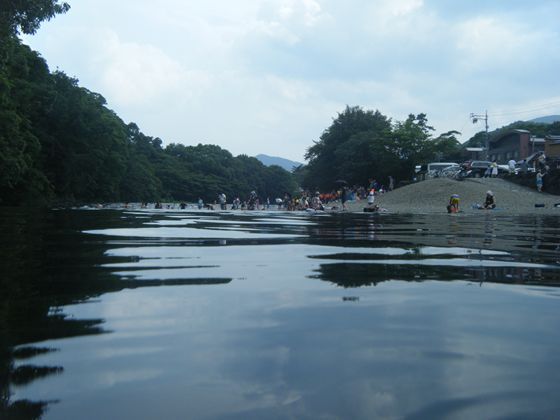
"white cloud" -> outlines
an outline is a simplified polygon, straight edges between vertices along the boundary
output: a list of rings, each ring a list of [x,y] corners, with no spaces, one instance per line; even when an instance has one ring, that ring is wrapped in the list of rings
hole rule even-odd
[[[295,44],[301,40],[301,34],[306,32],[328,16],[322,12],[321,5],[315,0],[283,0],[279,2],[269,0],[263,3],[260,7],[255,27],[256,33],[260,32],[272,38],[278,39],[290,44]]]
[[[546,0],[507,3],[481,1],[453,3],[441,0],[347,0],[251,0],[199,2],[179,0],[163,0],[157,4],[143,0],[83,0],[72,5],[72,11],[44,25],[36,36],[25,39],[52,64],[77,77],[89,89],[100,92],[123,119],[136,122],[145,133],[171,141],[215,143],[237,154],[273,154],[297,160],[347,104],[378,110],[395,119],[405,119],[408,113],[427,112],[430,123],[440,132],[455,129],[465,131],[464,141],[479,128],[468,121],[469,112],[503,112],[550,102],[551,93],[560,90],[556,69],[560,68],[560,34],[554,18],[560,11],[560,3]],[[560,109],[551,107],[523,117],[560,113]],[[502,123],[495,117],[491,125]]]
[[[420,9],[424,4],[423,0],[391,0],[383,2],[382,9],[387,13],[393,16],[404,16],[412,13]]]
[[[319,3],[314,0],[283,0],[280,2],[269,2],[261,8],[261,13],[266,16],[268,14],[270,19],[293,25],[313,26],[322,18],[322,9]]]
[[[185,71],[179,63],[168,56],[160,49],[152,45],[144,45],[131,42],[122,42],[114,32],[106,32],[101,38],[99,45],[99,54],[95,60],[100,71],[100,77],[102,86],[107,95],[120,105],[136,105],[163,98],[178,85],[185,83],[186,79],[196,77]]]
[[[522,23],[505,21],[494,17],[483,16],[464,22],[458,26],[458,35],[457,46],[464,54],[464,63],[473,68],[486,68],[490,66],[501,66],[509,62],[513,64],[524,60],[528,56],[532,56],[534,51],[540,50],[542,40],[539,33],[526,31]]]

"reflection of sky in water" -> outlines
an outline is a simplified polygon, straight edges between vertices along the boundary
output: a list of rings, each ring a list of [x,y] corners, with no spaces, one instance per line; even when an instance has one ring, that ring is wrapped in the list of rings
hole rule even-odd
[[[107,334],[48,341],[41,344],[61,350],[33,358],[33,364],[64,365],[64,372],[14,389],[14,397],[61,401],[50,406],[44,418],[132,418],[136,419],[169,418],[304,418],[554,418],[560,410],[555,391],[560,379],[559,288],[470,281],[429,281],[457,279],[476,268],[502,282],[506,276],[528,268],[529,278],[542,267],[555,274],[558,269],[546,248],[540,255],[534,247],[520,254],[524,241],[497,236],[508,248],[480,247],[481,239],[470,227],[454,226],[454,241],[448,242],[448,230],[445,226],[442,246],[434,232],[440,225],[426,226],[427,220],[384,219],[383,225],[372,224],[366,219],[340,219],[341,227],[333,221],[254,213],[250,216],[212,215],[224,219],[208,221],[203,213],[195,217],[163,214],[151,219],[149,228],[142,219],[137,227],[86,230],[86,241],[98,241],[106,245],[99,267],[121,278],[146,279],[226,278],[234,280],[225,284],[138,288],[106,293],[87,303],[64,307],[64,312],[74,319],[104,318]],[[417,272],[408,268],[417,265],[425,281],[415,281]],[[382,242],[371,239],[372,231],[384,238]],[[196,223],[200,228],[174,227]],[[182,240],[197,237],[197,243]],[[287,230],[276,229],[286,224]]]
[[[419,247],[419,253],[423,255],[439,255],[443,254],[456,255],[470,255],[474,254],[487,255],[508,255],[508,253],[506,252],[495,250],[474,249],[451,247],[444,248],[442,247]]]
[[[195,218],[179,218],[179,220],[171,220],[167,219],[147,222],[143,225],[171,226],[196,225],[222,225],[226,226],[230,225],[242,227],[247,230],[246,226],[253,226],[250,230],[258,230],[261,226],[274,225],[289,226],[287,225],[302,226],[312,226],[316,224],[308,220],[288,219],[265,219],[243,220],[214,220]]]
[[[84,231],[84,233],[91,234],[111,236],[132,237],[170,238],[205,238],[248,239],[255,238],[264,239],[297,237],[297,235],[268,233],[259,233],[235,230],[218,230],[187,228],[175,228],[160,227],[156,228],[120,228],[114,229],[92,230]]]
[[[296,244],[288,245],[254,245],[207,247],[195,247],[175,246],[114,248],[106,252],[109,257],[133,257],[131,261],[104,264],[105,267],[114,268],[116,275],[142,280],[157,279],[172,279],[210,277],[225,277],[240,278],[255,277],[265,279],[283,280],[287,276],[307,276],[320,265],[332,260],[344,261],[347,248],[311,245]],[[460,248],[443,248],[429,247],[426,254],[431,256],[446,255],[445,259],[432,258],[412,259],[389,259],[380,258],[373,261],[366,259],[360,259],[360,255],[367,256],[404,256],[415,253],[411,250],[396,248],[352,248],[352,263],[374,264],[467,267],[511,267],[546,268],[546,265],[484,259],[489,256],[508,256],[505,252],[486,251],[482,253]],[[471,258],[457,258],[463,256],[471,256]],[[424,254],[423,247],[418,254]],[[124,268],[128,271],[118,271]]]
[[[37,362],[54,363],[64,360],[65,374],[36,382],[20,395],[49,395],[54,388],[62,402],[51,406],[46,418],[99,418],[160,418],[206,417],[261,418],[278,417],[314,418],[325,416],[344,418],[400,417],[417,414],[426,418],[456,417],[479,418],[510,416],[516,413],[546,413],[558,408],[551,382],[560,379],[560,373],[549,368],[558,364],[560,356],[555,349],[560,343],[555,327],[560,311],[557,300],[517,294],[512,286],[478,287],[459,282],[449,284],[434,282],[420,284],[396,282],[353,292],[360,296],[359,302],[342,302],[345,291],[319,284],[291,281],[286,284],[274,283],[265,288],[245,287],[239,282],[223,287],[179,287],[129,290],[105,296],[94,303],[66,308],[76,318],[103,316],[113,334],[47,343],[62,350],[37,358]],[[540,319],[536,324],[533,319],[537,305]]]
[[[196,221],[192,219],[180,219],[178,220],[160,220],[151,222],[147,222],[143,224],[145,225],[149,225],[166,226],[180,226],[191,225],[196,224]]]

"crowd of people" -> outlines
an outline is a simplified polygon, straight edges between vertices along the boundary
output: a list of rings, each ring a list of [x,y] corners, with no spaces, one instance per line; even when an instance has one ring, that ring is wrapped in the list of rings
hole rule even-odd
[[[268,197],[264,200],[258,196],[257,191],[251,191],[247,199],[243,200],[237,196],[229,203],[225,193],[218,194],[216,200],[211,203],[204,202],[202,198],[197,199],[196,207],[200,210],[267,210],[306,211],[347,210],[347,201],[366,200],[368,205],[362,209],[366,212],[375,212],[381,210],[376,203],[376,196],[392,190],[394,186],[394,179],[389,177],[388,188],[374,179],[370,179],[367,186],[356,186],[349,187],[345,180],[336,181],[337,187],[328,192],[311,192],[305,189],[295,196],[286,191],[282,197],[275,198],[272,202]],[[546,173],[547,167],[545,158],[543,153],[535,165],[537,169],[535,179],[537,190],[541,193],[543,186],[543,178]],[[482,204],[474,204],[473,208],[484,210],[492,210],[496,208],[496,200],[493,192],[488,190]],[[459,213],[460,198],[458,194],[452,194],[446,206],[448,213]],[[494,177],[497,172],[497,165],[494,161],[487,172],[487,176]],[[526,163],[524,160],[520,168],[523,174],[527,171]],[[157,201],[153,208],[160,209],[165,207]],[[190,207],[182,201],[178,206],[182,209]],[[513,172],[516,169],[511,160],[508,164]],[[167,204],[165,208],[177,208],[175,204]],[[147,203],[142,203],[142,207],[148,207]]]
[[[252,191],[245,201],[236,196],[229,204],[225,193],[218,194],[217,199],[212,203],[205,203],[202,197],[198,199],[196,206],[200,210],[204,209],[213,210],[217,209],[224,210],[268,210],[273,209],[291,211],[304,211],[347,210],[347,201],[367,200],[367,208],[377,210],[378,208],[375,204],[375,196],[388,190],[375,179],[370,179],[367,186],[355,186],[349,187],[345,181],[336,181],[337,187],[328,192],[311,192],[305,189],[296,195],[287,192],[281,197],[272,200],[268,197],[264,200],[258,196],[257,191]],[[389,176],[389,190],[394,189],[394,179]]]
[[[361,186],[348,187],[345,181],[337,181],[338,186],[329,192],[311,192],[305,189],[296,195],[287,192],[281,197],[272,200],[268,197],[263,200],[255,191],[251,191],[247,199],[243,200],[238,196],[229,202],[225,193],[219,193],[213,202],[205,202],[202,198],[198,199],[194,207],[200,210],[269,210],[273,209],[291,211],[309,210],[313,211],[336,210],[347,210],[347,201],[367,200],[369,209],[378,209],[375,205],[375,196],[386,191],[385,187],[374,179],[370,179],[367,187]],[[142,203],[140,208],[169,209],[186,209],[190,207],[186,202],[163,204],[159,201],[152,204]],[[389,189],[393,188],[393,178],[389,176]]]

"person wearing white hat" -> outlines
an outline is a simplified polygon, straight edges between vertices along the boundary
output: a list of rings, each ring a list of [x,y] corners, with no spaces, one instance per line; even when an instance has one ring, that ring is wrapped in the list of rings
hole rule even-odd
[[[486,194],[486,198],[484,204],[484,209],[494,209],[496,206],[495,199],[492,191],[488,190]]]

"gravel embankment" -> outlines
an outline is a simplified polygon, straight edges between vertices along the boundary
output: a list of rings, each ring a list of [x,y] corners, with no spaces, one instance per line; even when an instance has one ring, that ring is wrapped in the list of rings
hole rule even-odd
[[[376,204],[390,213],[412,213],[416,214],[437,213],[446,213],[446,206],[452,194],[458,194],[460,198],[460,213],[480,213],[486,210],[473,209],[473,204],[483,204],[487,190],[493,191],[497,206],[493,212],[512,215],[533,214],[560,215],[560,207],[554,207],[555,204],[560,203],[560,196],[543,193],[497,178],[471,178],[461,181],[444,178],[438,178],[419,182],[402,187],[376,197]],[[367,200],[362,200],[348,203],[348,211],[357,212],[362,212],[364,207],[367,207]],[[544,204],[544,207],[535,207],[535,204]]]

